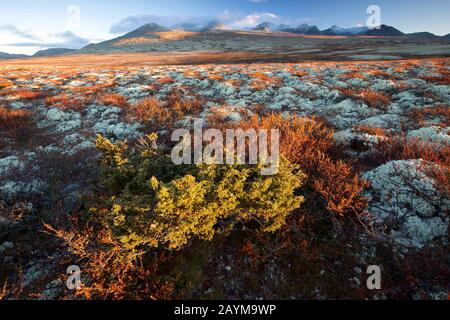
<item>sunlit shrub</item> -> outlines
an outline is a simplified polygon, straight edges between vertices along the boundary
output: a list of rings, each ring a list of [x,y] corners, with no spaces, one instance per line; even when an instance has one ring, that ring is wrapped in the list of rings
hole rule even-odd
[[[360,91],[353,89],[340,89],[342,95],[349,98],[362,101],[368,105],[369,107],[382,109],[386,109],[389,105],[391,101],[391,97],[387,94],[375,91],[369,89]]]
[[[145,259],[143,252],[125,252],[122,247],[112,236],[110,231],[83,221],[76,217],[72,218],[71,228],[67,230],[61,228],[57,229],[47,224],[44,225],[45,230],[63,240],[71,253],[82,261],[83,277],[80,288],[76,290],[75,294],[84,299],[107,299],[120,300],[127,299],[150,300],[165,300],[173,298],[174,290],[174,280],[168,275],[162,275],[158,272],[160,266],[164,261],[164,257],[160,255]]]
[[[114,236],[126,249],[133,250],[140,247],[165,247],[177,250],[195,238],[211,240],[215,233],[233,229],[237,224],[256,224],[263,232],[274,232],[283,226],[288,215],[298,208],[303,201],[303,197],[294,194],[306,178],[297,166],[282,158],[280,162],[278,173],[272,176],[260,176],[262,165],[203,165],[176,167],[168,156],[168,150],[152,148],[155,136],[148,137],[149,143],[142,143],[136,148],[130,148],[124,141],[114,144],[100,135],[97,140],[97,147],[104,154],[101,160],[102,182],[111,192],[111,197],[108,202],[108,206],[92,209],[108,227],[112,228]]]
[[[107,94],[102,94],[98,97],[98,101],[102,104],[105,105],[109,105],[119,107],[127,107],[128,103],[127,99],[123,96],[119,94],[111,93],[105,93]]]
[[[450,126],[450,107],[446,105],[442,105],[440,106],[430,107],[418,108],[411,111],[409,115],[411,119],[413,124],[419,127],[425,126],[425,121],[431,118],[431,119],[440,118],[440,124],[444,127]]]
[[[0,90],[4,88],[5,88],[9,87],[13,85],[13,82],[7,79],[0,78]]]
[[[4,134],[8,137],[16,142],[24,142],[29,139],[33,132],[33,124],[32,115],[30,111],[26,110],[13,110],[5,108],[0,106],[0,133]],[[0,147],[2,144],[0,142]]]
[[[181,98],[183,97],[177,92],[171,92],[164,101],[159,100],[153,97],[142,100],[130,106],[127,110],[127,116],[129,120],[136,120],[144,123],[149,127],[150,131],[160,130],[162,128],[169,128],[173,126],[175,122],[180,120],[187,116],[194,116],[199,114],[203,109],[203,102],[199,99],[189,100]]]
[[[160,127],[169,126],[173,123],[173,116],[166,107],[165,108],[162,102],[155,98],[147,98],[133,105],[127,110],[129,118],[133,120],[137,120],[147,124],[159,125]]]
[[[363,194],[366,183],[359,178],[350,165],[338,159],[339,151],[335,145],[333,138],[333,131],[318,118],[301,118],[297,116],[284,117],[278,114],[271,114],[259,118],[255,116],[250,119],[239,122],[235,126],[245,130],[250,128],[279,129],[281,134],[280,147],[281,154],[293,163],[298,164],[300,168],[308,177],[308,183],[326,202],[326,209],[341,216],[348,212],[361,213],[367,204]]]
[[[59,108],[65,110],[72,110],[80,112],[88,102],[84,99],[80,97],[70,96],[69,95],[65,93],[61,93],[61,94],[54,96],[45,98],[45,102],[47,106]]]
[[[357,132],[368,133],[366,134],[377,136],[382,136],[382,137],[386,136],[386,130],[382,128],[366,125],[358,125],[354,127],[354,130]]]
[[[17,99],[27,100],[31,100],[39,98],[43,96],[43,94],[42,92],[27,90],[18,90],[13,93],[15,97],[19,98]]]

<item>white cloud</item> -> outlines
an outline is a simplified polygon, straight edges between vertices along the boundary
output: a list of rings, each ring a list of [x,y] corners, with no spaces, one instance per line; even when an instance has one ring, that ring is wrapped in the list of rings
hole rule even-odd
[[[252,13],[247,15],[242,13],[232,12],[225,10],[223,14],[218,17],[219,20],[233,28],[241,29],[255,26],[263,22],[267,21],[275,23],[285,23],[285,20],[273,13],[267,12],[258,12]]]
[[[206,25],[211,21],[216,21],[224,24],[230,27],[239,29],[256,26],[258,24],[265,21],[269,21],[275,23],[285,23],[286,21],[274,13],[268,12],[256,12],[252,13],[232,12],[226,9],[223,13],[217,16],[169,16],[147,15],[140,15],[127,17],[112,25],[109,31],[113,34],[121,34],[132,31],[148,23],[156,23],[167,27],[171,27],[178,24],[186,23],[198,25]]]
[[[114,34],[119,34],[129,32],[134,30],[146,24],[151,23],[156,23],[164,26],[169,27],[173,26],[177,24],[184,23],[205,24],[209,21],[214,19],[214,17],[203,17],[181,16],[169,16],[147,15],[140,15],[136,16],[131,16],[123,19],[116,23],[112,25],[109,31]]]
[[[0,45],[5,51],[19,53],[25,53],[29,54],[41,49],[54,48],[60,48],[79,49],[91,43],[91,39],[84,38],[77,35],[70,31],[61,32],[50,34],[35,34],[29,31],[24,31],[12,25],[1,25],[0,30],[1,38]]]
[[[232,26],[237,28],[241,28],[252,27],[257,25],[263,22],[268,21],[276,23],[279,23],[281,19],[276,15],[269,13],[256,13],[245,16],[244,18],[235,21],[231,23]]]
[[[9,24],[3,24],[5,25],[0,25],[0,31],[5,31],[10,33],[20,38],[22,38],[34,41],[40,41],[40,38],[34,34],[29,30],[21,30],[16,27],[16,26]]]

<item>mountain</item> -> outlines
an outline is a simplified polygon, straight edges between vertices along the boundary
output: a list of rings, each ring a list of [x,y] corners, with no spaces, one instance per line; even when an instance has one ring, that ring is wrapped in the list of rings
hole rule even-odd
[[[41,50],[39,51],[34,54],[33,57],[41,57],[54,56],[61,55],[76,51],[75,49],[57,48],[49,48],[51,49]]]
[[[2,52],[0,52],[0,60],[13,59],[18,59],[25,58],[29,57],[29,56],[22,54],[10,54]]]
[[[323,31],[322,32],[323,35],[338,36],[353,36],[365,34],[369,29],[367,27],[363,26],[361,27],[345,28],[334,25],[330,28]]]
[[[307,24],[304,24],[300,25],[295,28],[292,29],[290,28],[283,31],[290,32],[302,35],[320,35],[321,33],[320,29],[316,26],[315,25],[311,26]]]
[[[205,28],[206,26],[201,24],[189,23],[181,23],[174,25],[172,28],[176,30],[179,30],[193,32],[199,32]]]
[[[381,25],[379,29],[370,29],[365,26],[350,28],[343,28],[335,25],[330,28],[322,31],[322,35],[337,36],[404,36],[405,34],[397,29],[393,27],[385,25]]]
[[[267,21],[261,23],[260,24],[253,28],[249,28],[252,30],[275,31],[288,32],[292,32],[295,28],[292,27],[292,26],[285,24],[277,24]]]
[[[291,34],[287,36],[283,33],[290,33],[299,35],[316,36],[324,35],[331,36],[362,37],[366,36],[387,37],[401,37],[413,39],[426,37],[430,39],[435,35],[426,32],[407,35],[392,26],[381,25],[379,29],[370,29],[364,26],[349,28],[340,27],[335,25],[322,31],[316,25],[302,24],[296,27],[284,24],[278,24],[267,21],[263,22],[252,28],[246,28],[247,33],[242,30],[233,30],[222,23],[214,20],[205,24],[185,23],[176,25],[171,29],[152,22],[117,38],[95,44],[90,44],[77,52],[82,53],[132,52],[147,52],[154,51],[158,52],[208,50],[214,51],[251,49],[262,45],[273,46],[273,37],[268,37],[260,31],[273,33],[281,43],[295,41]],[[442,36],[437,39],[444,39]]]
[[[79,53],[94,52],[92,53],[101,52],[119,52],[124,51],[122,46],[142,46],[152,42],[157,42],[161,37],[156,33],[163,33],[168,32],[173,30],[166,27],[159,25],[155,23],[149,23],[145,25],[122,36],[96,44],[94,43],[87,46],[81,49]]]
[[[231,28],[220,22],[216,21],[212,21],[208,23],[207,23],[205,27],[201,30],[201,32],[205,32],[220,31],[224,31],[231,30]]]
[[[166,32],[172,30],[168,28],[154,23],[149,23],[133,31],[128,33],[121,37],[119,38],[128,38],[146,36],[155,32]]]
[[[377,29],[370,29],[368,30],[363,34],[360,35],[371,36],[392,37],[395,37],[404,36],[405,34],[397,29],[391,26],[388,26],[383,24]]]
[[[448,35],[443,36],[443,38],[448,39],[450,40],[450,34],[446,34]]]
[[[321,33],[320,29],[316,26],[308,26],[308,27],[304,33],[306,35],[321,35]]]
[[[253,30],[266,31],[271,31],[269,30],[275,31],[279,30],[279,25],[277,25],[271,22],[266,22],[268,21],[261,23],[255,27],[254,26]]]

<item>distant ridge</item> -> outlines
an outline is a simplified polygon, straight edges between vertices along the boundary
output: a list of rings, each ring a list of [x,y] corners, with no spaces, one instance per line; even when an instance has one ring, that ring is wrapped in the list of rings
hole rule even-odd
[[[397,29],[391,26],[383,25],[380,26],[380,28],[372,29],[367,30],[364,35],[371,36],[393,37],[395,37],[404,36],[405,34]]]
[[[211,21],[203,28],[202,28],[201,32],[221,31],[226,31],[231,30],[231,28],[220,22],[216,21]]]
[[[354,37],[396,37],[417,40],[427,39],[434,41],[450,41],[450,34],[443,36],[438,36],[426,31],[406,34],[394,27],[382,24],[379,28],[371,29],[365,26],[347,28],[334,25],[326,30],[320,30],[316,25],[302,24],[295,26],[284,24],[277,24],[269,21],[265,21],[251,28],[233,29],[217,20],[213,20],[206,23],[181,23],[174,25],[170,28],[154,23],[148,23],[119,37],[98,43],[92,43],[79,50],[60,48],[52,48],[38,51],[32,56],[37,57],[44,57],[68,54],[73,52],[80,53],[136,52],[161,51],[206,50],[235,50],[234,46],[228,46],[234,39],[236,44],[248,44],[248,40],[259,41],[260,37],[265,37],[264,32],[277,37],[308,36],[324,36],[331,37],[335,36]],[[0,60],[31,57],[23,54],[11,54],[0,52]],[[260,39],[265,41],[268,39]]]
[[[49,48],[51,49],[41,50],[39,51],[34,54],[33,57],[41,57],[54,56],[61,55],[77,51],[78,50],[73,49],[61,48]]]
[[[9,54],[4,52],[0,52],[0,58],[1,60],[12,59],[17,59],[29,57],[29,56],[22,54]]]
[[[150,23],[145,25],[144,25],[137,29],[128,33],[121,37],[135,37],[144,36],[150,34],[154,32],[166,32],[172,30],[168,28],[154,23]]]

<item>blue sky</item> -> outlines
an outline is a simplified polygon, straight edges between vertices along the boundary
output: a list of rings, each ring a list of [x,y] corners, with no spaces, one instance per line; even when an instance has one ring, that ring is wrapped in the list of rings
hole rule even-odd
[[[441,35],[448,34],[450,30],[450,0],[316,0],[164,0],[42,0],[38,1],[28,0],[0,0],[0,51],[12,53],[25,53],[30,54],[40,49],[51,47],[66,47],[79,48],[91,42],[96,42],[112,38],[148,22],[155,21],[166,25],[186,21],[203,22],[214,19],[220,20],[237,28],[251,26],[267,20],[279,23],[299,24],[304,23],[315,24],[323,29],[335,24],[345,27],[350,27],[365,23],[368,17],[366,10],[369,5],[376,4],[381,8],[381,22],[396,27],[405,32],[429,31]]]

